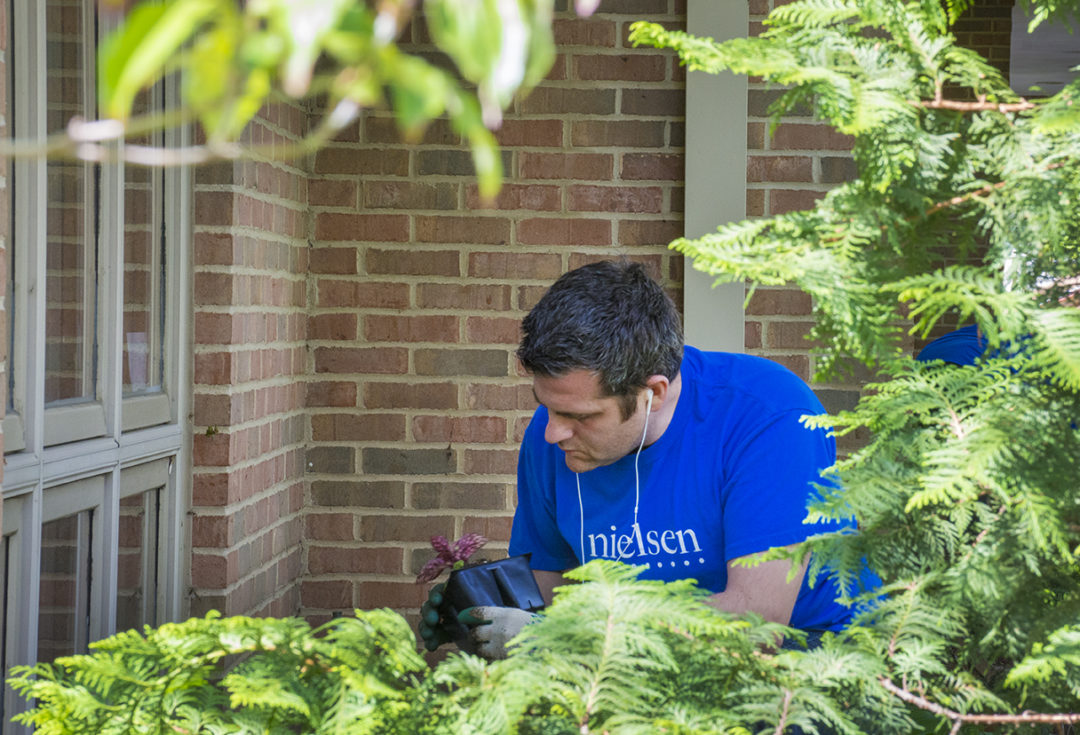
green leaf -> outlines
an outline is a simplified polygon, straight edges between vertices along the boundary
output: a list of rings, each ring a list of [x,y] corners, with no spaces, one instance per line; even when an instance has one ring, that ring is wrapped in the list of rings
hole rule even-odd
[[[235,12],[232,3],[227,0],[173,0],[167,4],[144,2],[131,12],[124,25],[103,44],[99,53],[99,102],[106,115],[119,120],[126,120],[138,93],[160,77],[166,64],[198,30],[216,14],[230,14]]]

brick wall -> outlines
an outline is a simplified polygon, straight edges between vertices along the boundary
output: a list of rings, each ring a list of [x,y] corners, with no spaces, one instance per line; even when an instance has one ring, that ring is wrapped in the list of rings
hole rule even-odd
[[[258,613],[289,615],[298,612],[304,467],[302,458],[307,424],[303,415],[308,262],[305,171],[290,162],[250,161],[198,170],[194,196],[193,291],[194,312],[193,465],[191,553],[192,615],[216,608],[227,614]],[[267,105],[247,131],[248,145],[275,147],[286,145],[304,132],[307,116],[302,109],[284,104]]]
[[[303,611],[315,618],[353,607],[389,606],[414,613],[425,593],[412,579],[430,554],[429,536],[480,532],[489,538],[493,558],[504,554],[513,510],[517,444],[534,405],[528,381],[518,373],[514,355],[520,319],[557,275],[590,260],[625,255],[642,261],[679,296],[682,259],[665,248],[682,230],[684,74],[671,55],[628,47],[628,24],[642,17],[684,27],[684,8],[671,0],[604,3],[590,19],[560,11],[554,24],[560,53],[546,81],[508,114],[500,132],[506,183],[494,204],[478,200],[468,153],[446,124],[435,124],[417,145],[403,144],[389,116],[375,113],[316,157],[309,192],[312,220],[308,406],[311,430]],[[424,49],[428,42],[422,26],[412,30],[414,47]]]
[[[795,110],[783,117],[771,136],[768,132],[770,106],[783,92],[753,78],[749,82],[747,106],[747,175],[746,217],[770,216],[810,208],[834,186],[855,177],[855,164],[851,154],[852,139],[813,119],[810,108]],[[813,326],[811,297],[795,287],[775,286],[758,288],[747,305],[745,316],[745,347],[747,351],[780,362],[809,382],[814,371],[806,335]],[[853,407],[859,396],[858,383],[814,384],[815,391],[829,412]],[[750,34],[755,35],[763,30],[762,22],[774,6],[783,4],[782,0],[750,0]],[[844,441],[839,450],[851,449]]]
[[[388,606],[413,615],[424,596],[412,577],[430,555],[429,536],[479,532],[489,537],[491,556],[504,554],[513,510],[517,445],[534,404],[527,377],[519,374],[513,355],[520,319],[557,275],[590,260],[624,255],[644,262],[681,302],[682,260],[665,246],[682,232],[684,141],[684,74],[672,55],[627,45],[628,25],[642,17],[683,28],[686,10],[681,0],[608,1],[588,20],[561,9],[556,20],[559,57],[545,82],[510,111],[499,135],[507,181],[495,203],[479,201],[467,150],[446,123],[435,123],[419,142],[403,143],[389,114],[372,112],[301,168],[286,164],[243,164],[200,171],[196,190],[195,291],[195,458],[192,581],[194,614],[214,606],[226,612],[303,613],[315,621],[354,607]],[[747,216],[762,216],[808,207],[830,187],[854,175],[848,140],[800,113],[788,116],[772,138],[765,138],[766,107],[775,93],[752,81],[748,101]],[[810,299],[796,289],[760,289],[747,309],[747,348],[809,376]],[[267,110],[253,130],[253,140],[266,143],[292,138],[304,128],[298,111],[279,106]],[[855,384],[815,385],[828,409],[848,407],[859,394]],[[751,0],[751,32],[756,32],[771,3]],[[407,41],[418,51],[431,50],[422,24]]]

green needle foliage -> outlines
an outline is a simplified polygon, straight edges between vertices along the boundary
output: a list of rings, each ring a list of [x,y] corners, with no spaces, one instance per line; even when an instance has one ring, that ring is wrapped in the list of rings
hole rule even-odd
[[[814,298],[816,362],[820,377],[834,376],[860,362],[877,377],[854,410],[806,420],[842,435],[862,429],[871,435],[865,447],[839,462],[810,517],[856,518],[861,531],[814,538],[795,554],[813,553],[811,575],[834,574],[850,588],[864,559],[885,580],[884,594],[848,636],[855,649],[881,667],[873,673],[883,696],[906,702],[912,727],[887,730],[919,732],[951,722],[958,731],[980,732],[987,724],[1036,729],[1079,722],[1080,612],[1080,257],[1080,79],[1050,97],[1025,100],[980,55],[957,46],[950,26],[970,2],[927,0],[801,0],[773,10],[760,37],[718,43],[641,22],[631,32],[634,42],[676,49],[689,69],[755,75],[784,90],[771,111],[777,121],[789,110],[810,108],[818,119],[851,136],[858,177],[830,192],[813,210],[724,225],[700,239],[679,239],[672,246],[693,258],[695,267],[724,281],[797,285]],[[901,348],[907,332],[922,337],[943,326],[975,322],[989,344],[985,359],[973,367],[917,363]],[[1069,18],[1077,2],[1027,2],[1034,18]]]
[[[338,618],[315,630],[299,619],[222,618],[215,613],[139,633],[131,630],[92,644],[93,654],[58,658],[55,663],[15,668],[10,683],[17,692],[38,702],[36,708],[16,717],[42,735],[94,733],[105,735],[200,733],[312,733],[364,735],[391,731],[410,707],[409,692],[426,665],[416,651],[413,635],[403,618],[387,610],[361,612],[354,618]]]

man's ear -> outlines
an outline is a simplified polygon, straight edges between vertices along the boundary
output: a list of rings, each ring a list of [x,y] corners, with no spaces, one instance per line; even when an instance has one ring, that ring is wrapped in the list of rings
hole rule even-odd
[[[662,375],[651,375],[646,382],[646,389],[652,391],[651,410],[654,412],[659,410],[663,405],[669,394],[670,382],[666,376]]]

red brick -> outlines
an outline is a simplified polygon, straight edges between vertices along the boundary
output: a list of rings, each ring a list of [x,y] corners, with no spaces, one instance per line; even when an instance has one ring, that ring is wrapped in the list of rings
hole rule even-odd
[[[515,318],[468,317],[465,324],[465,341],[472,344],[487,344],[492,343],[516,346],[520,340],[520,320]]]
[[[427,589],[422,585],[418,585],[411,580],[407,582],[359,582],[357,586],[356,606],[362,609],[370,609],[386,607],[400,609],[417,609],[427,598]]]
[[[489,449],[467,449],[464,454],[464,473],[471,475],[513,475],[516,471],[518,455],[517,450]]]
[[[562,272],[562,262],[560,256],[553,254],[497,252],[483,252],[469,254],[468,276],[475,278],[494,278],[516,280],[526,273],[531,278],[548,281],[557,278]]]
[[[478,533],[491,541],[504,542],[509,541],[512,522],[512,516],[479,517],[472,516],[465,519],[462,527],[463,533]]]
[[[314,365],[316,373],[359,373],[397,374],[405,373],[408,367],[408,351],[403,348],[377,348],[373,347],[355,348],[335,348],[319,348],[314,351]]]
[[[210,394],[196,393],[193,400],[194,418],[194,423],[199,426],[224,426],[232,423],[232,397],[224,394]]]
[[[228,226],[234,224],[235,210],[236,205],[233,192],[225,191],[196,191],[194,197],[194,214],[196,225],[209,226]]]
[[[760,217],[765,215],[765,192],[761,190],[748,189],[746,193],[746,208],[745,213],[747,217]]]
[[[403,309],[409,305],[409,288],[407,284],[393,283],[383,283],[368,281],[351,281],[320,279],[316,283],[317,293],[316,305],[324,308],[347,307],[363,308],[367,307]]]
[[[465,389],[465,407],[488,412],[510,410],[531,411],[538,407],[529,384],[512,385],[477,383],[469,383]]]
[[[654,117],[662,116],[676,118],[685,118],[686,94],[684,89],[680,88],[651,89],[639,88],[632,89],[625,88],[622,95],[620,112],[625,115],[636,115]]]
[[[558,18],[553,21],[552,28],[556,45],[560,47],[571,46],[606,47],[610,48],[615,46],[616,37],[616,26],[613,21],[595,18],[578,18],[568,19]]]
[[[364,183],[363,205],[368,208],[413,209],[434,209],[445,210],[457,208],[459,187],[456,183],[425,184],[406,181],[375,181]]]
[[[749,152],[752,152],[765,149],[766,133],[766,125],[763,123],[749,123],[747,126],[747,147]]]
[[[451,417],[441,415],[437,416],[416,416],[412,422],[412,433],[415,440],[421,442],[476,443],[498,443],[507,441],[506,424],[505,419],[487,416],[467,417]]]
[[[587,55],[575,55],[572,60],[575,79],[595,81],[630,81],[637,82],[665,80],[667,62],[663,56],[653,53],[639,53],[634,54],[606,55],[591,53]]]
[[[817,201],[826,195],[822,192],[802,190],[783,190],[777,189],[769,193],[770,204],[769,209],[771,214],[780,214],[788,212],[813,209]]]
[[[471,210],[487,208],[502,210],[524,209],[534,211],[558,211],[561,207],[561,189],[557,186],[508,184],[504,183],[494,202],[485,202],[479,196],[476,185],[469,185],[466,196],[466,209]]]
[[[191,540],[192,546],[198,548],[224,548],[233,544],[233,525],[232,518],[225,516],[211,516],[203,514],[197,514],[191,518],[192,535]]]
[[[608,220],[592,219],[563,219],[559,218],[543,219],[525,219],[517,225],[517,240],[519,244],[530,245],[569,245],[573,246],[594,245],[611,245],[611,224]]]
[[[433,516],[429,514],[404,516],[400,515],[366,515],[361,518],[361,538],[366,542],[391,541],[389,542],[418,541],[428,542],[432,536],[439,535],[450,537],[453,533],[454,519],[449,516]]]
[[[192,504],[196,506],[208,506],[217,507],[226,505],[230,502],[229,489],[229,475],[224,472],[197,472],[192,475]]]
[[[313,179],[308,182],[308,198],[307,203],[311,206],[356,207],[358,200],[358,188],[356,182],[349,180],[325,180]]]
[[[314,170],[316,174],[392,175],[407,176],[409,172],[409,153],[404,150],[374,149],[363,149],[335,146],[331,146],[320,150],[316,156]]]
[[[624,220],[619,223],[618,236],[618,244],[624,246],[636,246],[643,245],[648,246],[665,245],[682,236],[684,231],[682,221],[660,220]]]
[[[543,153],[521,152],[519,156],[520,178],[525,179],[565,179],[588,180],[609,180],[613,174],[614,158],[611,154],[588,153]]]
[[[502,244],[509,240],[510,232],[510,221],[502,218],[467,216],[460,217],[442,216],[417,216],[416,221],[416,237],[418,242],[447,243]]]
[[[229,465],[231,457],[231,452],[229,435],[222,433],[217,433],[209,436],[197,433],[193,438],[193,463],[198,466],[210,466],[219,467]]]
[[[766,323],[766,346],[772,349],[807,349],[813,344],[805,338],[813,326],[813,322],[790,322],[773,320]]]
[[[446,382],[436,383],[404,383],[365,381],[363,391],[365,407],[382,409],[395,408],[451,409],[458,408],[458,389],[454,384]]]
[[[759,288],[754,291],[746,310],[747,315],[773,315],[806,316],[812,314],[812,300],[808,293],[795,289],[781,289]]]
[[[193,237],[194,257],[195,266],[204,265],[227,265],[234,262],[234,249],[237,249],[234,235],[226,233],[196,232]]]
[[[323,609],[344,609],[354,607],[352,582],[345,580],[329,580],[319,581],[307,579],[301,583],[301,601],[306,608]]]
[[[315,238],[319,240],[344,241],[408,242],[409,238],[409,223],[407,215],[356,214],[322,213],[316,215],[315,228]]]
[[[568,187],[568,210],[575,211],[613,212],[632,213],[658,213],[662,211],[663,203],[663,190],[658,187],[632,187],[581,185]]]
[[[357,273],[357,251],[356,247],[321,248],[312,248],[309,257],[309,269],[311,273],[320,274],[330,274],[349,275]]]
[[[324,514],[312,513],[305,516],[305,536],[312,540],[335,541],[350,541],[357,540],[354,528],[354,518],[352,514],[346,513],[328,513]]]
[[[404,552],[401,548],[351,548],[312,546],[308,551],[308,573],[317,575],[338,573],[391,575],[402,573]]]
[[[583,120],[573,122],[571,130],[571,145],[579,147],[638,147],[651,148],[660,147],[665,144],[666,123],[662,121],[603,121]]]
[[[357,316],[353,313],[335,313],[310,316],[308,320],[307,334],[309,339],[316,340],[355,340],[357,336]]]
[[[210,385],[225,385],[232,382],[233,354],[228,352],[194,353],[194,374],[193,381],[195,385],[203,384]]]
[[[615,113],[615,89],[571,88],[543,86],[532,91],[520,104],[522,114],[530,115],[539,114],[550,114],[563,115],[575,113],[579,114],[608,115]]]
[[[369,143],[378,143],[391,144],[403,142],[403,135],[398,125],[398,121],[392,117],[383,117],[371,115],[364,120],[364,142]],[[438,119],[433,121],[423,130],[420,139],[414,142],[426,145],[453,145],[460,142],[460,136],[453,129],[449,121],[444,119]]]
[[[557,54],[553,64],[544,78],[545,81],[562,81],[568,79],[567,68],[570,59],[564,54]]]
[[[441,309],[494,310],[505,311],[510,309],[511,288],[507,285],[485,285],[475,284],[469,285],[428,283],[417,286],[417,307],[425,309]]]
[[[643,154],[630,153],[623,155],[621,177],[627,180],[655,180],[682,181],[684,177],[685,157],[681,154],[641,153]]]
[[[234,274],[230,273],[206,272],[197,272],[193,276],[193,300],[196,305],[226,305],[232,303],[234,292]]]
[[[744,349],[749,350],[760,349],[762,346],[762,322],[747,320],[744,324]]]
[[[563,123],[561,119],[541,120],[534,119],[524,120],[506,119],[496,134],[497,143],[503,147],[559,147],[563,145]]]
[[[364,317],[364,337],[369,342],[459,342],[459,321],[457,316],[404,316],[370,315]]]
[[[374,274],[415,275],[460,276],[459,255],[457,251],[429,251],[410,248],[399,250],[368,250],[365,258],[367,273]]]
[[[310,417],[313,442],[329,442],[388,441],[400,441],[405,439],[405,416],[389,414],[317,414]]]
[[[223,589],[235,579],[236,570],[235,563],[230,564],[227,557],[216,554],[193,554],[191,561],[191,583],[193,587],[204,589]]]
[[[355,407],[357,402],[357,385],[352,382],[326,381],[317,381],[305,383],[306,390],[305,403],[306,407]]]
[[[812,173],[812,159],[807,156],[762,156],[754,155],[747,158],[747,182],[811,182],[813,178]]]
[[[772,141],[772,149],[777,150],[806,150],[810,151],[831,150],[851,150],[854,141],[853,137],[840,133],[825,125],[819,124],[781,123],[774,131]]]

